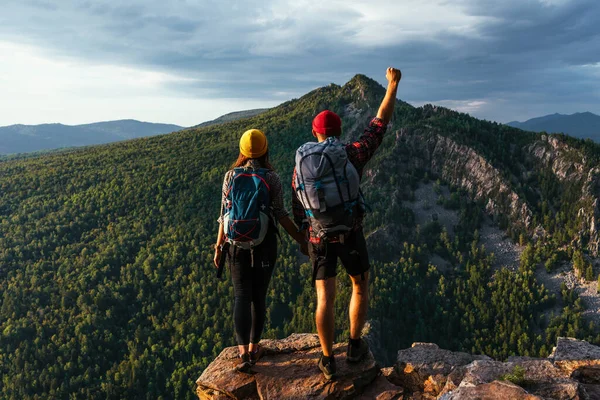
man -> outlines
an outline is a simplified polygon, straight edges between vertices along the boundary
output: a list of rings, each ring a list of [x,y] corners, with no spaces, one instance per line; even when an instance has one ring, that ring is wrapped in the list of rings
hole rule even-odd
[[[319,361],[319,367],[327,379],[332,379],[336,373],[336,366],[333,354],[334,328],[334,304],[336,293],[336,270],[338,257],[352,280],[352,295],[349,307],[350,327],[350,335],[347,352],[347,362],[359,362],[368,352],[368,345],[361,337],[361,332],[366,320],[368,301],[368,271],[370,267],[362,225],[364,211],[360,210],[353,219],[353,228],[345,235],[325,235],[315,232],[314,223],[316,216],[308,209],[306,197],[298,192],[303,190],[304,183],[296,179],[303,173],[298,174],[298,165],[294,171],[292,200],[294,219],[298,226],[307,227],[309,238],[309,254],[312,265],[317,295],[316,325],[322,350],[322,355]],[[393,114],[398,84],[401,78],[401,71],[389,67],[386,72],[387,91],[378,111],[377,117],[372,120],[362,136],[357,141],[344,145],[348,160],[358,172],[357,184],[366,164],[372,157],[381,143],[388,124]],[[334,141],[341,135],[341,118],[327,109],[315,117],[312,124],[312,132],[319,142]],[[321,201],[326,196],[321,195]],[[307,219],[307,213],[312,217]]]

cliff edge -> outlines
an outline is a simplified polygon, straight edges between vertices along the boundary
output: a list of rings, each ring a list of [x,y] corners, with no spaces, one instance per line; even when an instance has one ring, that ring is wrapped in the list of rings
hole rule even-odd
[[[197,392],[200,399],[251,399],[374,399],[378,400],[409,399],[421,400],[498,399],[558,399],[562,400],[587,399],[600,399],[600,347],[579,340],[568,338],[559,338],[552,354],[546,359],[522,357],[511,357],[505,362],[496,361],[484,355],[477,355],[440,349],[437,345],[429,343],[414,343],[410,349],[399,350],[395,366],[381,369],[371,354],[357,365],[344,362],[346,344],[336,344],[334,350],[338,363],[338,379],[326,382],[316,365],[320,352],[318,337],[314,334],[294,334],[282,340],[264,340],[260,343],[265,349],[265,355],[253,368],[253,374],[245,374],[234,371],[237,355],[237,347],[226,348],[206,369],[197,381]]]

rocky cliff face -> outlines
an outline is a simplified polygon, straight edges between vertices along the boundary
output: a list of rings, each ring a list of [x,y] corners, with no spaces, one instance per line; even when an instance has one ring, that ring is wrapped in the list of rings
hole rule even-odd
[[[345,354],[345,344],[335,344],[339,377],[334,381],[325,381],[316,365],[320,351],[318,339],[315,334],[295,334],[283,340],[264,340],[262,344],[266,350],[266,355],[257,363],[252,374],[244,374],[233,371],[237,355],[237,348],[231,347],[224,350],[202,374],[197,381],[197,392],[201,400],[216,399],[364,399],[390,400],[395,399],[437,399],[444,400],[477,399],[501,400],[540,399],[600,399],[600,347],[591,345],[586,342],[568,338],[560,338],[552,354],[546,359],[515,357],[505,362],[496,361],[484,355],[473,355],[440,349],[437,345],[428,343],[415,343],[410,349],[399,350],[394,367],[381,368],[371,355],[358,364],[348,364],[343,361]]]
[[[510,169],[505,164],[491,162],[482,150],[454,140],[453,136],[425,123],[418,126],[401,128],[395,132],[395,140],[383,164],[375,166],[365,172],[365,186],[380,187],[379,176],[394,173],[401,185],[394,190],[406,193],[407,189],[401,184],[410,177],[425,172],[467,192],[473,200],[482,202],[485,206],[485,211],[497,221],[503,220],[506,226],[522,228],[536,239],[547,236],[540,222],[543,218],[540,211],[541,201],[553,203],[558,199],[545,197],[540,179],[551,180],[561,197],[559,203],[572,203],[579,210],[578,215],[569,216],[579,224],[579,235],[573,239],[576,246],[587,250],[596,258],[600,253],[600,167],[592,167],[581,150],[572,147],[558,138],[543,135],[520,148],[516,143],[508,152],[513,152]],[[363,115],[352,103],[348,109],[349,115]],[[434,113],[444,115],[444,110],[436,111],[432,108]],[[398,197],[393,193],[389,193],[392,199]],[[553,209],[555,213],[561,210]]]
[[[583,207],[580,211],[584,217],[583,222],[582,231],[589,233],[589,238],[588,247],[592,253],[596,257],[600,256],[600,168],[597,167],[589,171],[588,175],[585,182],[583,191],[584,197],[589,204],[587,207]]]
[[[491,215],[497,217],[505,215],[526,228],[531,226],[532,213],[526,202],[522,200],[512,188],[509,180],[484,157],[468,146],[459,144],[448,137],[433,133],[426,134],[422,131],[410,129],[402,129],[396,133],[395,149],[398,153],[400,162],[406,161],[405,169],[423,169],[429,171],[452,185],[462,188],[472,195],[473,200],[483,200],[486,204],[486,211]],[[408,149],[412,157],[401,157],[402,153],[406,153]]]
[[[556,137],[542,135],[540,139],[531,144],[524,150],[544,167],[550,168],[555,177],[564,185],[574,185],[581,188],[579,202],[581,206],[577,217],[581,219],[581,235],[586,239],[590,252],[595,256],[600,255],[600,207],[599,203],[600,193],[600,167],[586,168],[586,158],[580,151],[561,141]]]

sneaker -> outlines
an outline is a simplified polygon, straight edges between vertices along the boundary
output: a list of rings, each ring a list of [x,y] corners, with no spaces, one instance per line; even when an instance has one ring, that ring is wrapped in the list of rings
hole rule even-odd
[[[326,365],[324,362],[324,357],[325,356],[321,355],[318,365],[319,368],[322,372],[327,380],[330,380],[336,377],[336,368],[335,359],[333,356],[329,358],[329,360]]]
[[[244,353],[239,356],[239,363],[235,366],[235,370],[239,372],[243,372],[245,373],[249,372],[252,365],[251,366],[250,358],[250,354],[248,353]]]
[[[350,342],[348,343],[346,360],[349,362],[354,363],[361,361],[369,352],[369,348],[367,342],[361,338],[359,346],[353,346]]]
[[[264,353],[264,348],[263,350],[262,346],[259,346],[257,350],[255,351],[250,352],[250,364],[253,366],[261,359]]]

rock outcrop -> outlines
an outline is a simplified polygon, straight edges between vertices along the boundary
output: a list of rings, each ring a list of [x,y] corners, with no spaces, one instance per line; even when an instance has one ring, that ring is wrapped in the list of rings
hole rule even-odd
[[[584,215],[582,230],[589,235],[588,247],[592,254],[597,257],[600,256],[600,168],[592,168],[589,172],[583,187],[584,198],[590,204],[587,209],[583,207],[583,217]]]
[[[400,350],[397,357],[396,368],[398,372],[398,382],[412,392],[424,392],[431,395],[436,395],[440,393],[447,383],[448,377],[453,371],[462,371],[467,372],[462,368],[476,360],[491,360],[491,358],[484,356],[474,356],[467,353],[457,352],[440,349],[436,344],[428,343],[414,343],[410,349]],[[450,382],[454,381],[455,373]]]
[[[540,219],[539,210],[535,211],[535,205],[527,203],[541,194],[541,189],[529,183],[533,175],[539,175],[555,181],[556,186],[563,192],[577,194],[576,205],[580,210],[579,215],[573,215],[581,224],[578,237],[570,238],[578,241],[580,247],[586,247],[594,257],[600,255],[600,168],[590,165],[583,151],[569,145],[557,137],[544,135],[521,148],[514,148],[522,156],[516,159],[512,169],[490,161],[483,150],[460,142],[431,126],[425,125],[419,127],[404,127],[396,131],[396,140],[390,156],[386,160],[386,166],[395,171],[397,181],[404,175],[406,179],[418,172],[425,172],[467,192],[471,199],[483,202],[486,212],[497,221],[524,228],[536,239],[545,238],[547,234],[539,223]],[[386,171],[372,169],[365,172],[367,188],[371,181],[376,185],[389,181]],[[347,111],[348,115],[356,115],[356,110],[350,106]],[[434,107],[429,109],[433,113],[445,112]],[[410,190],[403,186],[396,189],[402,193]],[[525,188],[529,188],[531,199],[527,196]],[[395,198],[394,193],[389,193],[391,199]],[[377,181],[379,174],[383,179]]]
[[[200,399],[302,399],[310,398],[321,399],[344,399],[356,397],[374,382],[380,373],[380,368],[371,355],[358,364],[348,364],[344,362],[346,346],[342,344],[336,344],[333,349],[337,360],[338,378],[334,381],[325,381],[316,364],[321,353],[317,334],[295,334],[281,341],[265,340],[260,343],[265,348],[265,355],[253,368],[253,374],[243,374],[234,370],[238,355],[237,347],[227,348],[213,361],[196,382]],[[380,379],[377,385],[382,388],[382,393],[393,391],[390,387],[381,386],[385,382]]]
[[[541,397],[530,394],[522,388],[509,382],[499,381],[495,381],[493,382],[471,387],[462,387],[454,392],[440,397],[441,400],[477,399],[494,400],[544,400]]]
[[[401,166],[401,170],[423,170],[430,171],[452,185],[462,188],[472,195],[473,200],[482,200],[486,202],[486,211],[491,215],[498,216],[502,215],[509,216],[516,224],[522,224],[525,228],[529,228],[532,221],[532,213],[526,202],[522,200],[512,188],[511,182],[505,178],[500,170],[496,168],[483,156],[470,147],[458,143],[450,138],[434,133],[425,134],[421,131],[404,128],[396,133],[396,150],[409,153],[412,157],[404,157],[398,156],[399,162],[405,162],[410,164]]]
[[[201,400],[216,399],[333,399],[387,400],[400,399],[426,400],[435,399],[447,400],[480,399],[498,400],[513,399],[517,400],[552,399],[566,400],[587,399],[600,399],[600,348],[583,341],[567,338],[560,338],[551,356],[546,359],[522,357],[512,357],[506,362],[495,361],[485,355],[473,355],[441,349],[437,345],[428,343],[416,343],[409,349],[399,350],[395,366],[381,369],[371,354],[359,364],[349,364],[344,361],[345,344],[335,344],[339,377],[332,381],[326,381],[316,366],[320,351],[318,337],[313,334],[295,334],[283,340],[264,340],[260,343],[265,349],[265,356],[254,366],[251,374],[235,372],[233,368],[237,359],[237,348],[231,347],[224,350],[202,374],[197,381],[197,392]]]
[[[578,217],[582,220],[581,234],[587,237],[588,247],[594,256],[600,255],[600,168],[586,168],[586,158],[581,151],[571,147],[564,142],[553,136],[542,135],[540,139],[528,146],[525,151],[545,167],[549,168],[559,182],[569,185],[579,185],[581,189],[581,197],[579,201],[581,205]]]
[[[600,399],[600,347],[592,345],[584,341],[567,338],[561,338],[549,357],[557,367],[561,369],[565,375],[568,375],[582,384],[590,399]]]
[[[585,159],[583,155],[557,138],[552,136],[542,135],[540,138],[525,149],[531,155],[541,161],[543,165],[550,167],[554,175],[561,181],[577,181],[581,180],[585,171]]]

